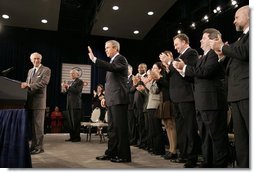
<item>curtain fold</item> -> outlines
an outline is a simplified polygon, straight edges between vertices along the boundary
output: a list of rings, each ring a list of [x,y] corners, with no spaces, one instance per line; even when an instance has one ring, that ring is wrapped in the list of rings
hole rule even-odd
[[[5,110],[0,110],[0,167],[5,168],[30,168],[32,167],[30,151],[29,150],[29,139],[28,118],[27,111],[24,109],[3,109]]]

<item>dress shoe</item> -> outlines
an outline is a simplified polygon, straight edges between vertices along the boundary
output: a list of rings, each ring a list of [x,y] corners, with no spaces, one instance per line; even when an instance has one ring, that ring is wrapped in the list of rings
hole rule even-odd
[[[122,163],[131,162],[130,159],[122,159],[117,157],[115,158],[111,158],[110,161],[116,163]]]
[[[185,168],[193,168],[197,167],[197,164],[195,163],[190,162],[186,162],[184,165]]]
[[[203,163],[202,162],[199,166],[199,168],[213,168],[207,164]]]
[[[73,139],[72,142],[80,142],[82,140],[80,139]]]
[[[71,138],[69,139],[64,140],[67,142],[71,142],[73,140]]]
[[[113,158],[107,155],[103,155],[101,156],[96,157],[96,160],[109,160]]]
[[[170,152],[168,153],[165,155],[164,154],[164,158],[165,160],[169,160],[173,159],[173,160],[177,159],[177,155],[175,152],[175,154]]]
[[[187,161],[187,160],[182,158],[178,158],[176,159],[172,159],[169,161],[176,163],[186,163]]]
[[[42,149],[35,149],[31,151],[30,154],[36,154],[43,153],[45,151]]]

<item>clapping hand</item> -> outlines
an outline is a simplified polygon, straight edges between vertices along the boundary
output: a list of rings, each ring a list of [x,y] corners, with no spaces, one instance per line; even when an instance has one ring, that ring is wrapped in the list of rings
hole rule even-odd
[[[178,60],[180,61],[173,61],[173,67],[180,73],[184,72],[183,71],[183,68],[185,65],[184,61],[181,59]]]

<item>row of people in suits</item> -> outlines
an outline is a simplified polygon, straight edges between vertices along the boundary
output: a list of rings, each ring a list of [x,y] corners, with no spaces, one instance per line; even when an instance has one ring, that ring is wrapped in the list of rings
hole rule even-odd
[[[249,26],[248,18],[249,13],[249,7],[245,6],[236,11],[234,23],[238,31],[244,31],[245,35],[233,44],[229,45],[223,44],[220,32],[213,28],[204,29],[201,41],[201,47],[205,53],[200,58],[197,52],[189,46],[189,39],[187,35],[183,34],[176,35],[173,39],[175,48],[180,55],[174,60],[171,51],[166,51],[160,54],[160,59],[166,69],[169,83],[168,92],[170,96],[170,101],[173,102],[173,113],[176,124],[177,138],[177,145],[180,152],[177,162],[185,162],[185,167],[195,167],[198,159],[199,141],[201,138],[202,149],[202,153],[204,160],[201,167],[227,167],[228,153],[227,118],[228,102],[232,107],[236,144],[237,165],[244,168],[249,167],[249,134],[248,130],[249,104],[248,100],[249,96],[248,92],[249,72],[248,68],[249,58],[248,30]],[[145,86],[147,78],[143,76],[139,78],[141,82],[135,82],[138,75],[129,81],[130,85],[130,92],[129,117],[134,117],[137,119],[136,125],[138,133],[136,136],[133,124],[133,118],[129,122],[130,134],[133,138],[132,142],[136,140],[139,147],[143,149],[143,145],[149,148],[149,127],[156,127],[154,126],[149,126],[149,115],[153,114],[155,118],[157,111],[147,113],[143,108],[145,104],[145,94],[150,88]],[[162,74],[158,79],[154,79],[159,85]],[[229,61],[221,62],[225,59],[229,59]],[[153,65],[159,67],[158,62]],[[173,146],[176,144],[170,140]],[[144,71],[141,75],[147,74]],[[131,72],[129,72],[129,80],[130,76]]]
[[[234,23],[238,31],[243,31],[247,34],[243,38],[231,45],[223,44],[220,33],[217,29],[210,28],[204,31],[201,41],[201,47],[204,51],[204,55],[200,59],[196,50],[190,48],[188,35],[182,34],[178,34],[173,39],[175,48],[180,55],[178,58],[174,59],[166,53],[160,55],[161,61],[166,68],[169,78],[169,92],[170,98],[173,103],[173,113],[176,125],[177,141],[177,145],[180,152],[180,159],[177,161],[185,161],[184,166],[190,168],[196,166],[199,146],[198,141],[200,136],[202,144],[202,153],[204,160],[202,167],[227,167],[227,121],[227,102],[231,102],[236,142],[237,165],[244,168],[249,167],[249,129],[248,125],[249,115],[249,94],[248,90],[249,76],[249,46],[248,41],[249,19],[249,7],[245,6],[236,11]],[[155,123],[148,123],[151,119],[144,117],[155,118],[150,116],[150,114],[155,115],[157,111],[152,110],[145,116],[143,108],[147,89],[152,89],[146,85],[145,78],[142,76],[140,81],[131,86],[127,87],[128,67],[128,62],[123,56],[119,54],[120,45],[116,40],[111,40],[105,43],[105,49],[107,56],[111,59],[110,64],[95,57],[90,47],[88,49],[88,56],[95,65],[108,71],[106,76],[105,93],[105,100],[102,102],[107,104],[109,113],[109,136],[108,147],[105,154],[96,158],[98,160],[110,160],[113,162],[130,162],[131,158],[128,135],[127,112],[128,97],[127,95],[133,86],[136,88],[133,96],[133,112],[130,108],[132,105],[129,104],[129,112],[133,114],[132,117],[139,119],[135,124],[138,130],[138,135],[133,142],[137,142],[140,147],[149,146],[151,142],[153,134],[146,133],[147,129],[154,127]],[[220,57],[225,55],[228,60],[226,74],[228,78],[228,99],[226,102],[225,81],[225,72],[222,65],[218,62]],[[150,90],[148,93],[148,104],[149,98]],[[130,129],[130,134],[134,131]]]

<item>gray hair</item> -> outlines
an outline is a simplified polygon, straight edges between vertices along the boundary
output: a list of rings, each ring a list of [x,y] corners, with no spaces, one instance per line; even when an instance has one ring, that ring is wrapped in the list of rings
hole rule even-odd
[[[38,57],[41,61],[42,57],[42,55],[40,53],[36,52],[32,53],[30,56],[30,60],[33,61],[34,57]]]
[[[112,47],[116,48],[119,53],[120,51],[120,43],[118,41],[114,40],[109,40],[105,43],[111,43],[112,45]]]

